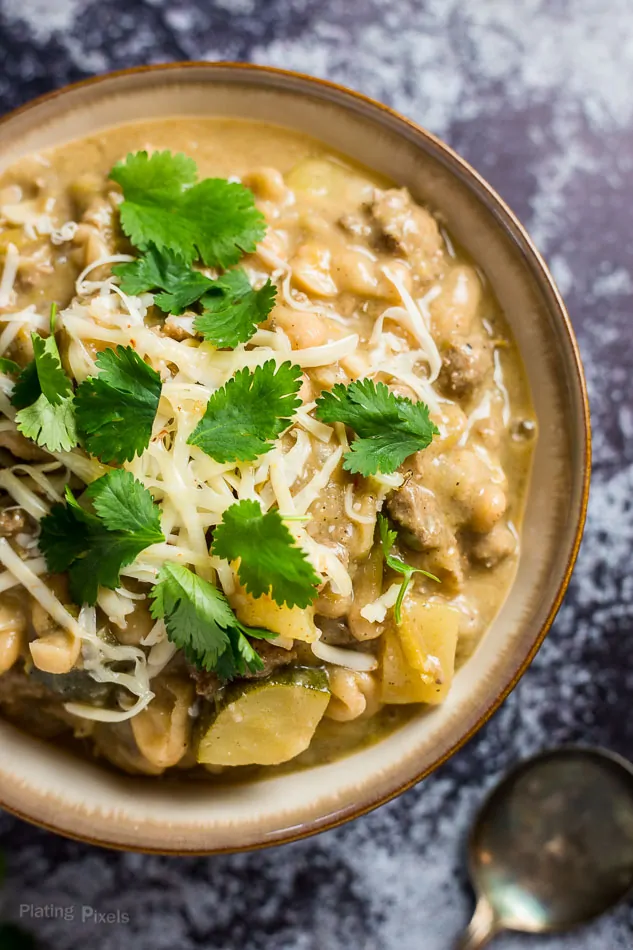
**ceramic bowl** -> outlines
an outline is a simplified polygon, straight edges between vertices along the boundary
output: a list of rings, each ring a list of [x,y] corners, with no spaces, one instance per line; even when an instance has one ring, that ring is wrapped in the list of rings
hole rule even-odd
[[[293,840],[339,824],[364,813],[402,792],[444,762],[484,723],[518,681],[539,648],[561,602],[579,546],[587,502],[590,461],[588,408],[581,364],[569,319],[550,275],[522,226],[486,182],[442,142],[386,107],[336,85],[292,73],[247,65],[217,64],[178,64],[139,69],[97,78],[49,95],[4,118],[0,124],[0,168],[32,152],[124,122],[177,115],[246,117],[278,123],[309,134],[394,180],[442,212],[450,230],[483,269],[501,304],[520,348],[531,385],[540,432],[524,523],[523,550],[512,592],[476,651],[457,674],[448,702],[418,716],[381,742],[342,759],[307,770],[236,786],[176,783],[126,777],[42,743],[0,721],[0,804],[15,814],[58,832],[107,846],[182,854],[244,849]]]

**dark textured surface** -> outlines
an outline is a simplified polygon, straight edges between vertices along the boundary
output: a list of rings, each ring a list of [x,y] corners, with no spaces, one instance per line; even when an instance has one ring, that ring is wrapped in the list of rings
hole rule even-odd
[[[247,0],[98,0],[0,0],[0,111],[54,87],[109,68],[182,58],[243,58],[298,69],[338,80],[394,105],[444,138],[492,182],[525,222],[550,263],[569,306],[587,368],[594,420],[596,458],[588,528],[571,589],[553,630],[531,668],[502,709],[466,748],[422,785],[369,816],[307,842],[252,855],[189,860],[111,854],[53,837],[0,814],[0,841],[10,857],[6,908],[17,914],[20,904],[75,906],[75,921],[35,920],[29,923],[54,950],[89,947],[95,950],[190,948],[302,950],[447,950],[469,914],[470,900],[463,868],[463,839],[472,811],[493,779],[517,758],[556,742],[600,743],[633,757],[631,630],[633,618],[633,385],[631,198],[633,194],[633,18],[630,0]],[[581,933],[538,940],[506,935],[497,944],[509,950],[535,945],[544,950],[625,950],[633,945],[633,911],[630,903]],[[79,923],[81,904],[129,913],[129,925]]]

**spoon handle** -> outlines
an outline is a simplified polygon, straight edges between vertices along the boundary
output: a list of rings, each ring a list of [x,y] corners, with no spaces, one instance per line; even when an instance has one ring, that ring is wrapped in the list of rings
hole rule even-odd
[[[499,930],[499,925],[491,906],[485,898],[479,897],[472,919],[466,930],[456,944],[455,950],[480,950],[492,939]]]

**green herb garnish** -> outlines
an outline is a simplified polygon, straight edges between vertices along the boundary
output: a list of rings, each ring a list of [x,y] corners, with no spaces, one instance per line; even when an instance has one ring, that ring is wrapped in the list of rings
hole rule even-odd
[[[409,585],[414,574],[419,573],[439,583],[440,579],[433,574],[424,570],[413,567],[394,555],[390,553],[397,538],[397,531],[389,529],[388,519],[379,513],[378,520],[380,537],[385,563],[393,570],[403,575],[403,579],[394,608],[394,617],[398,626],[401,622],[401,607]]]
[[[219,348],[232,348],[251,339],[259,323],[264,321],[274,305],[277,290],[269,279],[258,291],[252,287],[245,272],[240,269],[230,270],[217,279],[211,279],[193,268],[178,255],[172,252],[151,247],[134,262],[115,266],[112,271],[121,278],[121,288],[125,293],[138,294],[148,291],[154,292],[154,302],[165,313],[179,315],[186,309],[199,305],[202,311],[195,316],[194,329],[208,342]]]
[[[77,426],[88,451],[106,463],[130,461],[136,454],[141,455],[149,445],[162,387],[160,375],[142,359],[131,347],[118,346],[116,350],[109,348],[98,354],[96,363],[100,375],[84,380],[77,389],[75,400]]]
[[[51,404],[45,396],[41,395],[33,404],[19,411],[15,418],[18,430],[26,437],[32,440],[38,445],[53,452],[60,451],[69,451],[77,445],[77,436],[72,398],[65,399],[56,405]]]
[[[147,250],[151,245],[174,252],[189,264],[199,257],[208,266],[229,267],[237,263],[243,253],[252,253],[265,234],[265,219],[255,206],[252,192],[242,185],[218,178],[209,178],[197,183],[197,168],[194,160],[182,154],[173,154],[168,151],[156,152],[151,155],[144,151],[129,155],[112,169],[110,176],[123,190],[124,200],[120,207],[121,226],[136,248]]]
[[[74,414],[72,383],[64,371],[54,334],[56,308],[54,303],[51,308],[50,325],[50,335],[45,338],[36,333],[31,334],[34,358],[19,374],[11,395],[11,402],[18,410],[15,419],[19,431],[42,447],[54,451],[68,451],[77,445],[77,437]]]
[[[297,395],[301,385],[301,368],[288,362],[278,365],[271,359],[251,372],[246,368],[239,371],[221,388],[210,397],[203,417],[189,438],[187,443],[197,446],[218,462],[251,461],[272,449],[274,440],[289,426],[293,412],[302,404]]]
[[[193,268],[178,254],[167,249],[159,250],[151,245],[138,259],[133,262],[116,265],[112,268],[114,274],[121,278],[121,288],[126,294],[136,295],[149,291],[154,293],[154,302],[165,313],[178,315],[201,298],[213,284],[212,280]]]
[[[127,471],[115,470],[98,479],[87,488],[85,496],[92,505],[92,511],[83,508],[67,486],[66,491],[66,505],[54,505],[50,513],[42,519],[39,546],[46,559],[49,571],[56,572],[69,572],[71,598],[78,604],[95,604],[99,586],[114,589],[120,585],[120,570],[129,564],[148,546],[165,540],[160,527],[160,512],[148,490]]]
[[[264,629],[247,627],[238,620],[223,593],[210,583],[180,564],[166,563],[161,568],[157,583],[149,594],[153,601],[151,611],[154,619],[164,619],[169,639],[177,646],[196,667],[215,672],[223,679],[228,680],[239,674],[260,671],[263,667],[263,662],[246,637],[272,639],[277,635]]]
[[[317,399],[316,417],[326,423],[341,422],[353,429],[358,438],[353,441],[344,459],[344,469],[367,476],[378,473],[387,474],[394,472],[408,456],[428,446],[439,431],[429,416],[429,407],[423,402],[414,403],[405,397],[393,395],[384,383],[375,384],[372,380],[364,379],[346,385],[336,384],[331,391],[323,394]]]
[[[256,331],[258,324],[264,321],[274,306],[277,291],[269,278],[259,290],[254,290],[243,270],[230,270],[215,281],[202,298],[203,313],[194,320],[194,329],[207,341],[219,348],[224,347],[233,348],[242,343],[248,342]]]
[[[240,582],[249,593],[256,597],[269,594],[278,605],[306,607],[316,599],[320,578],[284,523],[278,511],[273,509],[264,514],[256,501],[243,500],[232,505],[224,512],[222,523],[215,527],[212,554],[230,561],[239,561],[237,571]]]

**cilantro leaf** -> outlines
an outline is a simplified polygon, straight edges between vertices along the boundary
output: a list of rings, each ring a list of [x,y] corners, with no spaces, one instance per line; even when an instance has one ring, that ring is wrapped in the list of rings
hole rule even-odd
[[[225,629],[233,623],[233,613],[225,598],[214,586],[182,565],[167,563],[161,567],[157,583],[151,591],[152,604],[151,612],[154,619],[164,619],[170,640],[183,651],[191,662],[208,670],[214,669],[220,655],[231,646]]]
[[[22,409],[33,404],[41,396],[41,387],[39,381],[35,360],[31,360],[21,371],[16,381],[10,397],[11,403],[18,409]]]
[[[42,519],[39,546],[46,559],[49,570],[56,572],[68,571],[71,595],[77,604],[95,604],[99,585],[113,589],[120,585],[120,570],[129,564],[148,546],[165,540],[160,527],[160,510],[154,503],[150,494],[129,472],[119,469],[103,476],[91,484],[86,492],[86,498],[92,502],[95,513],[84,509],[66,487],[66,505],[54,505],[50,513]]]
[[[243,500],[232,505],[224,512],[222,521],[214,530],[212,554],[230,561],[239,561],[237,572],[241,583],[247,591],[256,598],[268,593],[278,605],[306,607],[316,599],[318,587],[321,581],[304,552],[298,545],[277,511],[273,509],[263,514],[258,503],[251,500]]]
[[[46,338],[32,332],[31,336],[34,354],[34,359],[22,370],[14,387],[11,399],[12,404],[19,410],[31,405],[43,394],[51,405],[59,405],[63,400],[72,396],[72,384],[64,372],[55,338],[53,334]]]
[[[403,575],[403,579],[394,608],[394,617],[397,624],[401,624],[401,608],[408,587],[414,574],[419,573],[439,583],[440,579],[432,573],[413,567],[390,553],[397,538],[397,532],[390,529],[387,518],[381,514],[378,514],[378,521],[380,537],[385,563],[393,570]]]
[[[194,226],[195,233],[193,237],[201,258],[207,266],[218,266],[226,268],[237,263],[244,253],[252,253],[265,234],[265,219],[261,212],[256,208],[252,192],[240,183],[234,183],[218,178],[204,180],[185,194],[182,205],[182,213]]]
[[[42,392],[34,403],[20,410],[16,415],[15,420],[19,431],[26,437],[33,440],[36,444],[52,451],[69,451],[77,445],[77,435],[73,401],[72,397],[63,399],[56,404],[52,404]]]
[[[347,387],[337,383],[330,392],[322,394],[317,401],[316,416],[322,421],[328,423],[341,422],[353,429],[358,437],[352,444],[344,459],[344,468],[353,473],[359,473],[366,476],[381,473],[388,474],[396,470],[409,455],[428,446],[439,431],[430,419],[428,406],[422,402],[413,403],[405,397],[393,395],[384,383],[375,384],[372,380],[364,379],[350,383]]]
[[[264,321],[273,308],[277,291],[269,278],[258,291],[252,287],[244,271],[237,269],[229,271],[213,282],[207,293],[202,297],[203,313],[194,320],[194,329],[207,341],[219,348],[224,347],[235,348],[238,344],[247,342],[253,335],[256,329],[256,325]]]
[[[77,445],[77,435],[75,421],[72,383],[64,371],[54,334],[54,325],[56,309],[54,304],[51,308],[50,326],[51,334],[45,339],[35,332],[31,334],[34,358],[19,374],[11,395],[11,402],[19,410],[15,417],[18,430],[37,444],[52,451],[68,451]]]
[[[19,373],[21,369],[20,365],[14,361],[8,358],[4,357],[0,357],[0,372],[2,372],[11,375]]]
[[[117,163],[111,171],[110,178],[119,183],[123,189],[126,199],[133,203],[145,201],[165,204],[169,202],[177,203],[181,196],[184,188],[193,185],[197,178],[197,167],[194,159],[181,153],[172,154],[169,150],[153,152],[150,156],[145,150],[128,154],[124,161]]]
[[[129,155],[112,169],[110,177],[122,186],[125,201],[120,206],[121,223],[124,231],[136,247],[146,250],[151,243],[160,250],[165,248],[178,254],[189,263],[199,257],[209,266],[228,267],[238,262],[243,253],[252,253],[265,234],[265,219],[255,206],[252,193],[240,184],[217,178],[209,178],[195,184],[197,172],[195,162],[186,156],[165,151],[148,154],[143,151]]]
[[[141,454],[149,444],[162,388],[160,376],[129,346],[118,346],[116,350],[109,348],[98,354],[96,362],[100,375],[84,380],[78,387],[75,398],[77,425],[87,450],[104,461],[121,463]]]
[[[194,325],[197,332],[217,347],[234,347],[249,340],[255,332],[256,325],[266,319],[274,304],[276,289],[269,279],[258,291],[252,287],[245,272],[240,269],[231,270],[214,280],[195,270],[176,253],[151,247],[134,262],[115,266],[113,270],[121,279],[121,289],[126,293],[137,294],[149,291],[154,292],[156,305],[166,313],[178,314],[200,301],[204,310],[197,317]]]
[[[113,272],[121,278],[121,289],[126,293],[135,295],[149,291],[162,291],[155,294],[155,303],[164,313],[179,314],[199,299],[213,286],[214,282],[200,272],[195,270],[176,253],[167,249],[159,250],[151,244],[146,252],[134,262],[113,266]]]
[[[110,532],[120,531],[134,533],[136,540],[140,541],[145,538],[148,545],[154,543],[160,531],[160,512],[150,493],[131,473],[121,469],[117,469],[91,483],[86,490],[86,495],[92,503],[97,517]]]
[[[45,339],[33,332],[32,337],[35,364],[42,393],[52,405],[57,405],[73,394],[72,385],[70,380],[63,369],[55,338],[52,334]]]
[[[40,539],[40,546],[45,556],[49,570],[55,573],[61,573],[67,571],[73,562],[83,554],[87,546],[90,527],[99,528],[98,519],[80,507],[68,486],[66,486],[66,505],[60,504],[54,505],[50,514],[42,518],[42,531]]]
[[[237,621],[237,625],[226,629],[231,648],[219,657],[216,669],[217,674],[224,680],[231,680],[236,674],[243,675],[248,671],[252,673],[264,670],[264,664],[260,655],[249,641],[248,636],[258,639],[275,639],[277,634],[261,628],[250,628]]]
[[[302,402],[296,395],[301,385],[301,368],[288,362],[278,365],[272,359],[251,372],[246,368],[239,371],[221,388],[210,397],[203,417],[189,438],[188,443],[197,446],[220,463],[235,461],[252,461],[272,448],[272,443],[289,425],[293,412]]]
[[[230,679],[239,674],[261,670],[264,663],[247,639],[246,635],[257,638],[273,638],[277,635],[267,630],[246,627],[237,619],[223,593],[214,586],[182,565],[165,562],[160,571],[157,583],[151,591],[152,604],[151,612],[154,619],[164,619],[169,639],[184,652],[188,660],[197,667],[216,672],[224,679]]]

